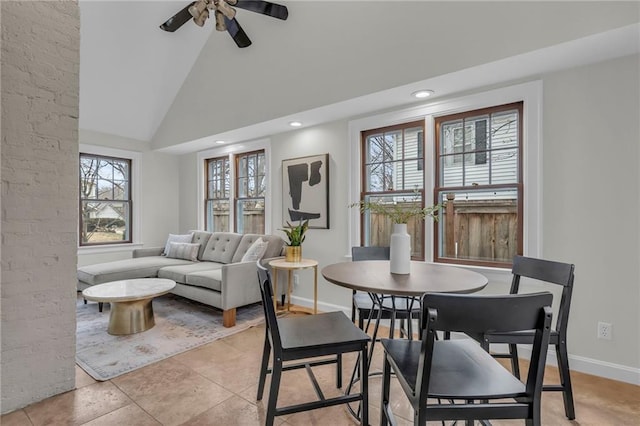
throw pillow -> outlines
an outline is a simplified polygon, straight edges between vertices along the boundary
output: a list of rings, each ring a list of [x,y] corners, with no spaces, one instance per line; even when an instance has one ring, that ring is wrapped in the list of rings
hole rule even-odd
[[[258,238],[258,239],[254,241],[252,245],[248,248],[246,253],[242,256],[241,262],[252,261],[256,261],[261,259],[266,251],[267,250],[268,242],[263,240],[262,238]]]
[[[170,242],[169,245],[169,249],[166,256],[170,258],[182,259],[192,261],[198,261],[197,257],[200,244],[196,243],[182,243]]]
[[[170,243],[174,242],[179,243],[192,243],[193,233],[189,233],[191,234],[169,234],[163,253],[166,256],[169,251],[169,247]]]

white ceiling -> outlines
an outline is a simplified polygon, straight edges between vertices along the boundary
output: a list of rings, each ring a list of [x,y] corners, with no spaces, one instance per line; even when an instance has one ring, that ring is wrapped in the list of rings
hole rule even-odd
[[[287,131],[286,123],[294,117],[309,125],[417,102],[407,95],[417,88],[434,88],[438,97],[500,82],[514,80],[552,70],[639,52],[639,16],[606,15],[591,3],[574,23],[563,18],[572,15],[574,6],[556,8],[552,18],[542,14],[525,25],[512,19],[525,19],[518,14],[531,15],[531,6],[510,6],[510,19],[502,27],[499,19],[492,23],[492,31],[484,31],[481,24],[470,34],[444,40],[438,35],[453,27],[432,17],[416,18],[416,11],[424,12],[418,2],[334,2],[280,1],[289,7],[290,18],[284,22],[239,9],[237,17],[254,44],[246,49],[238,49],[227,34],[214,31],[210,21],[201,29],[190,22],[174,33],[166,33],[157,26],[186,5],[189,1],[109,1],[81,0],[80,128],[145,141],[154,140],[156,148],[175,153],[192,152],[210,147],[215,139],[237,142]],[[358,65],[382,53],[398,52],[399,66],[406,68],[392,73]],[[451,12],[449,4],[430,2],[429,11]],[[483,56],[476,51],[486,41],[493,43]],[[441,46],[457,46],[458,58]],[[475,14],[468,15],[464,28],[472,26]],[[541,21],[549,23],[545,31],[539,31],[537,25]],[[485,3],[475,2],[474,6],[481,12]],[[291,83],[307,82],[291,91]],[[463,50],[468,44],[474,48],[465,55]],[[457,9],[470,4],[456,3]],[[342,15],[333,17],[338,7]]]

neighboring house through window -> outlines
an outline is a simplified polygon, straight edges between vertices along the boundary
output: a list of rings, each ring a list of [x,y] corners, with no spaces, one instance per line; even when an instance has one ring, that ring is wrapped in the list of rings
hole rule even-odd
[[[522,120],[523,102],[437,117],[435,123],[436,172],[435,177],[434,202],[443,205],[440,221],[435,225],[435,261],[493,266],[509,266],[514,256],[523,252],[522,200],[523,196],[522,167]]]
[[[85,153],[80,153],[79,181],[80,195],[79,230],[79,245],[86,246],[128,243],[132,243],[132,202],[131,175],[132,163],[130,159],[105,156]]]

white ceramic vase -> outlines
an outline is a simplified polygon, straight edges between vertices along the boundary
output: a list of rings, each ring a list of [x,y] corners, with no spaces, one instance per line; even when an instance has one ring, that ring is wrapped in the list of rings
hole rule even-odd
[[[407,231],[407,224],[393,224],[393,232],[390,238],[390,272],[394,274],[409,274],[410,270],[411,250],[410,237]]]

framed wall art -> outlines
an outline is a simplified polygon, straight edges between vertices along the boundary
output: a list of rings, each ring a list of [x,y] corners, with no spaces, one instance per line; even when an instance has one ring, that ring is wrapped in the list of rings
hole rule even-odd
[[[329,229],[329,154],[321,154],[312,156],[283,160],[282,165],[283,179],[282,177],[283,191],[282,195],[283,203],[283,226],[288,222],[293,223],[309,219],[309,228]]]

